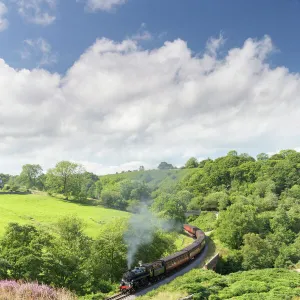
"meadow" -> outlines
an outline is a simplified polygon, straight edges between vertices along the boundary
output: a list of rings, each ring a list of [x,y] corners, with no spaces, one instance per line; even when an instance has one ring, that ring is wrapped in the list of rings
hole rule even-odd
[[[65,216],[76,216],[82,219],[86,223],[85,233],[92,237],[96,237],[101,226],[102,225],[116,218],[123,217],[128,217],[131,215],[126,212],[95,206],[87,206],[70,202],[52,197],[45,194],[31,194],[27,195],[0,195],[0,236],[2,236],[8,223],[13,222],[24,224],[31,224],[40,227],[49,228],[62,217]]]

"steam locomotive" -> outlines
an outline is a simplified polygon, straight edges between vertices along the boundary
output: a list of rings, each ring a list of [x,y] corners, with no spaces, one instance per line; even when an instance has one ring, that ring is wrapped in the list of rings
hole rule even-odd
[[[134,292],[140,288],[146,286],[159,280],[167,276],[168,274],[192,260],[201,252],[205,245],[205,235],[203,231],[196,227],[188,224],[183,225],[183,229],[196,240],[193,243],[185,248],[164,258],[162,258],[154,262],[140,265],[140,266],[126,272],[123,276],[120,285],[120,292],[129,294]]]

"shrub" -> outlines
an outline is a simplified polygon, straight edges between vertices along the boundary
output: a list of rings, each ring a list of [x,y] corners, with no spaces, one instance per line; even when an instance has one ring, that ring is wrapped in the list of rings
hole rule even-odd
[[[55,289],[45,285],[41,285],[37,283],[27,283],[19,282],[11,280],[2,280],[0,283],[0,300],[32,300],[32,299],[39,300],[74,300],[78,298],[72,294],[72,293],[66,290],[60,289]]]

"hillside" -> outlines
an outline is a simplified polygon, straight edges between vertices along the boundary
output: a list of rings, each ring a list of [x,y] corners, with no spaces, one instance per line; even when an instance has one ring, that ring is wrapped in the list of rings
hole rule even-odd
[[[39,195],[16,196],[0,195],[1,226],[13,221],[22,224],[30,224],[34,227],[14,225],[9,227],[0,240],[0,259],[5,267],[2,278],[10,278],[11,274],[30,280],[43,280],[48,284],[52,283],[56,286],[63,286],[74,291],[81,296],[93,293],[114,293],[117,289],[119,280],[124,272],[140,261],[150,262],[169,254],[190,242],[177,233],[168,233],[158,227],[158,223],[173,230],[181,227],[181,223],[186,222],[195,225],[209,233],[208,254],[219,253],[220,257],[214,278],[223,284],[216,291],[209,290],[211,297],[225,297],[234,274],[253,274],[248,272],[253,272],[264,281],[269,276],[273,276],[268,269],[282,268],[283,276],[290,276],[289,269],[298,269],[300,261],[300,152],[292,150],[283,150],[271,156],[261,153],[254,158],[245,153],[239,154],[235,151],[230,151],[227,155],[213,160],[209,159],[198,162],[194,157],[188,160],[184,169],[137,171],[111,175],[101,176],[86,172],[77,164],[65,161],[59,163],[45,174],[36,165],[26,165],[19,176],[7,176],[3,191],[23,187],[27,188],[38,187],[52,195],[61,195],[65,200]],[[200,286],[197,282],[189,284],[178,281],[176,295],[202,291],[206,283]],[[241,290],[239,296],[249,293],[247,289],[253,283],[243,282],[242,275],[236,279],[241,284],[232,285],[232,289]],[[57,231],[48,230],[62,215],[77,215],[80,219],[64,219]],[[261,283],[262,289],[257,292],[270,293],[269,298],[277,291],[267,283]],[[186,212],[190,210],[201,211],[200,216],[193,216],[186,218]],[[32,171],[38,169],[34,178],[28,176],[28,169]],[[69,170],[67,185],[62,174]],[[81,218],[87,225],[86,229],[81,225]],[[28,253],[25,260],[19,253]],[[298,288],[291,286],[294,294]],[[36,258],[40,266],[36,269]],[[231,291],[231,297],[238,296]],[[23,236],[28,236],[24,243]]]
[[[176,279],[170,283],[155,290],[142,297],[138,297],[139,300],[177,300],[185,296],[193,294],[193,299],[203,300],[207,299],[212,300],[230,299],[243,300],[262,300],[266,299],[270,300],[295,299],[299,299],[300,295],[300,276],[297,272],[283,269],[275,269],[255,270],[235,273],[225,276],[220,275],[211,271],[201,270],[197,269],[190,272]]]
[[[41,226],[47,228],[64,216],[73,215],[78,217],[83,220],[86,224],[85,232],[90,236],[94,237],[98,234],[100,226],[109,222],[118,217],[128,217],[129,213],[101,207],[97,206],[87,206],[69,202],[45,195],[28,194],[30,195],[0,195],[0,235],[3,235],[6,225],[10,222],[14,222],[22,224],[31,224],[39,227]]]

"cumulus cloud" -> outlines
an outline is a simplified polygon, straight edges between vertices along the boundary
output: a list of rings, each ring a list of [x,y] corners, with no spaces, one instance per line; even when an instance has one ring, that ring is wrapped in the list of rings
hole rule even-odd
[[[127,1],[128,0],[87,0],[86,2],[86,6],[88,10],[95,11],[99,10],[106,11],[111,11],[117,7],[118,6],[125,4]]]
[[[23,18],[29,22],[44,26],[52,24],[55,20],[56,18],[55,14],[56,4],[56,0],[11,0],[12,2],[16,4],[19,13]]]
[[[43,38],[40,38],[36,39],[28,39],[24,41],[24,47],[20,53],[22,58],[27,60],[33,58],[36,62],[37,60],[37,65],[38,67],[47,65],[51,65],[57,62],[57,55],[53,54],[51,45],[44,39]]]
[[[0,32],[6,30],[8,27],[9,23],[5,16],[6,16],[6,15],[8,11],[7,7],[6,6],[3,2],[0,2]]]
[[[299,128],[300,102],[300,74],[291,72],[285,67],[271,67],[267,60],[274,48],[270,37],[266,36],[260,40],[249,39],[239,48],[233,48],[222,58],[218,57],[218,48],[223,43],[210,39],[203,55],[195,55],[184,40],[167,41],[160,47],[151,51],[142,49],[137,40],[130,39],[118,42],[103,38],[98,40],[82,54],[65,75],[52,74],[42,69],[30,70],[15,70],[0,59],[0,164],[5,171],[19,170],[22,163],[40,163],[46,168],[51,167],[62,158],[85,163],[88,169],[100,174],[132,168],[136,169],[140,165],[156,167],[160,161],[167,161],[176,165],[183,164],[190,156],[201,157],[212,156],[216,153],[225,154],[228,150],[235,149],[255,154],[263,151],[268,152],[284,148],[295,148],[300,146]]]

